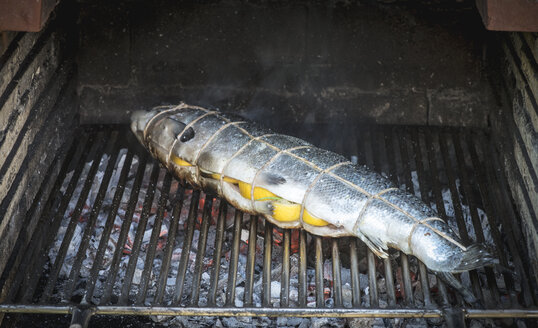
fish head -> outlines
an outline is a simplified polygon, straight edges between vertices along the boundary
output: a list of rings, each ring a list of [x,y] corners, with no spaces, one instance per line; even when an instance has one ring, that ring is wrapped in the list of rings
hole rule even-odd
[[[144,131],[151,118],[155,116],[159,112],[156,110],[145,111],[141,110],[136,110],[138,111],[133,112],[131,116],[131,124],[130,126],[132,131],[138,140],[144,145]]]

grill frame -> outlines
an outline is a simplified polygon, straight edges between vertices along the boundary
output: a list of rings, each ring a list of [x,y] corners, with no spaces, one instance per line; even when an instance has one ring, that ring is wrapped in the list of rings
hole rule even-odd
[[[380,172],[389,172],[389,178],[412,191],[411,174],[413,167],[418,175],[420,194],[425,202],[437,204],[441,217],[445,218],[440,177],[443,172],[452,195],[458,195],[456,179],[460,181],[468,203],[475,205],[467,165],[476,168],[476,180],[496,245],[504,245],[501,237],[505,239],[508,249],[519,272],[522,285],[522,303],[518,302],[512,275],[503,273],[505,284],[510,290],[511,307],[505,309],[501,302],[493,269],[484,269],[488,289],[483,289],[477,271],[469,273],[474,293],[483,301],[490,299],[482,294],[484,290],[493,292],[491,299],[498,300],[494,305],[485,303],[487,309],[476,309],[462,305],[461,299],[451,303],[449,290],[443,283],[439,284],[438,300],[434,300],[428,287],[423,290],[424,307],[416,304],[412,294],[408,257],[399,253],[406,300],[397,302],[394,292],[392,261],[382,260],[387,291],[387,308],[380,308],[375,266],[377,258],[367,249],[370,301],[370,308],[362,308],[358,265],[360,241],[351,242],[349,250],[353,308],[343,308],[340,272],[342,265],[338,240],[312,236],[315,256],[316,308],[306,307],[307,232],[299,233],[299,307],[289,308],[290,231],[284,230],[280,308],[271,307],[271,254],[273,225],[265,222],[262,295],[262,307],[253,307],[255,241],[249,243],[245,284],[245,307],[234,307],[235,291],[237,272],[241,229],[244,216],[237,210],[234,219],[233,239],[225,307],[216,306],[216,288],[222,248],[226,211],[232,210],[231,206],[220,205],[214,256],[215,270],[211,270],[211,283],[207,307],[196,307],[200,291],[195,287],[188,307],[177,306],[182,297],[198,208],[200,191],[193,191],[187,222],[186,243],[181,255],[172,306],[144,305],[158,234],[153,230],[141,281],[144,287],[129,305],[129,292],[136,261],[130,261],[127,270],[128,282],[123,284],[120,296],[112,294],[121,251],[115,252],[112,268],[100,305],[91,304],[98,270],[92,268],[86,296],[78,302],[55,302],[50,298],[57,284],[58,275],[69,243],[63,243],[46,283],[40,270],[46,263],[48,250],[56,235],[48,232],[58,229],[69,201],[77,184],[85,183],[71,218],[79,217],[90,189],[100,161],[94,160],[84,181],[79,178],[86,159],[98,159],[107,153],[114,165],[108,165],[94,203],[89,223],[98,216],[120,148],[128,147],[126,163],[130,164],[135,156],[140,160],[139,167],[153,165],[149,190],[145,195],[139,226],[145,229],[161,168],[146,152],[132,142],[129,132],[108,127],[98,131],[83,128],[67,152],[58,154],[51,168],[61,166],[55,182],[52,176],[42,185],[54,184],[41,213],[36,205],[29,209],[27,220],[39,215],[41,219],[31,239],[26,231],[20,233],[28,237],[20,238],[0,280],[0,313],[37,313],[72,314],[73,322],[86,323],[94,314],[113,315],[258,316],[422,318],[445,318],[447,325],[459,326],[465,318],[538,318],[536,303],[536,281],[532,280],[525,254],[525,246],[513,236],[522,236],[503,173],[490,137],[485,131],[456,128],[393,126],[344,126],[341,134],[358,141],[329,144],[331,133],[324,135],[319,128],[305,129],[300,137],[344,154],[357,154],[359,164],[366,164]],[[323,241],[330,244],[334,282],[334,308],[324,308],[323,255]],[[130,225],[145,171],[138,168],[123,225]],[[213,197],[205,194],[199,248],[205,251]],[[109,215],[114,218],[118,210],[129,170],[122,170]],[[65,282],[68,295],[73,291],[86,248],[81,247],[69,278]],[[179,192],[174,199],[171,234],[175,234],[183,199]],[[162,223],[163,207],[172,197],[165,191],[160,196],[155,222]],[[197,252],[192,282],[199,282],[202,272],[203,252]],[[466,239],[460,202],[453,198],[460,234]],[[67,173],[72,171],[71,181],[61,201],[56,196]],[[160,270],[169,270],[173,245],[167,242],[164,252],[166,260]],[[158,278],[156,301],[162,301],[167,275]],[[143,233],[136,233],[131,259],[137,259]],[[482,234],[475,207],[470,209],[478,239]],[[421,285],[428,285],[426,269],[421,263],[419,271]],[[76,222],[72,219],[65,235],[71,240]],[[123,227],[117,245],[123,245],[128,232]],[[257,231],[258,219],[251,217],[250,232]],[[164,177],[165,190],[169,189],[172,178],[168,172]],[[495,229],[499,222],[510,229],[500,232]],[[110,232],[113,220],[108,219],[104,230]],[[117,304],[109,304],[114,295],[119,298]],[[501,264],[506,264],[505,253],[501,252]],[[89,235],[84,235],[82,245],[87,245]],[[54,214],[51,224],[47,224],[47,218]],[[39,300],[35,302],[34,294],[39,295]],[[101,242],[98,251],[103,255]]]

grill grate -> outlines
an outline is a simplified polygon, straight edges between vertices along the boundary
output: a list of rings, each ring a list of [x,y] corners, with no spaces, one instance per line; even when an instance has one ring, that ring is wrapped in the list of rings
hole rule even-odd
[[[346,155],[383,173],[399,186],[419,195],[457,229],[464,241],[486,242],[494,248],[502,266],[513,269],[518,275],[487,268],[460,275],[482,302],[484,309],[464,306],[460,296],[434,277],[413,257],[394,251],[389,259],[380,260],[358,240],[353,238],[332,239],[309,235],[304,231],[281,230],[254,216],[244,215],[219,199],[181,185],[132,140],[130,133],[122,129],[82,130],[65,155],[59,155],[54,165],[61,166],[57,180],[44,182],[54,185],[50,194],[40,197],[46,206],[33,206],[27,216],[28,222],[40,217],[35,232],[23,231],[6,269],[0,278],[0,312],[25,313],[72,313],[74,321],[87,322],[92,314],[222,316],[363,317],[396,318],[444,318],[447,324],[458,326],[464,318],[505,317],[538,317],[535,307],[538,289],[529,268],[521,233],[502,169],[486,132],[466,129],[384,126],[337,127],[338,135],[353,136],[346,142],[335,142],[330,128],[314,126],[300,130],[304,139]]]

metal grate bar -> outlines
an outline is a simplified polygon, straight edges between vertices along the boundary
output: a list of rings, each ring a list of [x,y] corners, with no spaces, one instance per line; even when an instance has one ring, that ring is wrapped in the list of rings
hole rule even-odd
[[[111,142],[109,142],[109,146],[104,152],[111,155],[108,160],[107,166],[91,211],[90,216],[86,225],[80,246],[77,253],[76,258],[71,270],[64,293],[64,298],[71,299],[80,271],[82,263],[86,256],[86,252],[90,241],[91,233],[97,220],[97,217],[101,209],[106,192],[113,172],[116,166],[116,162],[119,152],[119,145],[117,131],[111,135]]]
[[[7,266],[10,270],[5,270],[0,279],[0,299],[13,301],[16,293],[26,274],[28,269],[31,268],[30,262],[23,260],[35,256],[36,252],[34,246],[42,244],[46,234],[41,233],[36,236],[35,234],[26,238],[19,238],[16,242],[23,246],[28,238],[30,239],[27,246],[23,249],[21,246],[13,248],[20,251],[13,253]],[[75,140],[68,151],[63,162],[59,161],[52,165],[50,170],[59,163],[62,163],[54,184],[41,211],[41,217],[35,209],[39,206],[35,206],[40,199],[36,200],[29,211],[30,215],[27,215],[28,220],[33,221],[36,217],[40,216],[36,226],[39,227],[45,223],[52,213],[54,205],[57,203],[55,195],[60,191],[63,181],[66,177],[69,167],[71,167],[81,159],[82,155],[82,150],[86,148],[88,138],[84,137],[79,140]],[[24,234],[21,236],[26,236],[30,225],[25,222],[24,227]],[[51,173],[47,172],[47,177],[52,177]],[[48,230],[49,225],[46,225],[44,231]],[[15,255],[14,261],[12,262],[13,255]],[[61,155],[56,159],[60,160]],[[42,193],[41,189],[38,194]]]
[[[82,190],[80,194],[75,208],[73,212],[63,240],[53,266],[49,275],[48,281],[40,300],[41,303],[48,302],[51,294],[56,284],[61,267],[65,259],[69,245],[70,244],[74,234],[77,222],[79,218],[91,188],[94,179],[100,164],[100,160],[103,154],[103,149],[104,143],[100,142],[98,145],[99,149],[91,166]],[[108,143],[110,146],[112,143]]]
[[[415,159],[414,163],[416,168],[417,175],[419,182],[419,186],[420,196],[426,204],[430,204],[430,202],[424,177],[425,176],[425,172],[422,159],[424,158],[422,155],[422,151],[419,142],[418,130],[413,130],[411,136],[411,142]],[[424,300],[424,305],[428,307],[432,306],[432,302],[430,294],[430,289],[429,282],[425,265],[421,262],[419,262],[419,277]]]
[[[307,236],[305,231],[301,230],[299,233],[299,257],[298,280],[298,294],[299,306],[306,307],[307,301],[307,250],[306,252],[307,246]]]
[[[369,287],[370,303],[370,307],[378,307],[379,305],[378,289],[377,285],[376,268],[376,261],[375,256],[369,248],[367,251],[368,274]]]
[[[267,307],[271,306],[271,273],[272,251],[272,241],[273,225],[269,222],[265,222],[264,246],[263,261],[262,294],[262,306]]]
[[[336,239],[332,239],[332,271],[333,283],[334,303],[335,307],[343,307],[342,292],[341,266],[339,249],[338,248],[338,242]]]
[[[367,251],[368,276],[369,288],[370,302],[370,306],[375,307],[379,307],[379,298],[377,276],[376,270],[377,266],[377,262],[375,256],[369,248]],[[379,146],[375,141],[375,137],[372,136],[373,133],[371,129],[368,127],[365,132],[362,145],[365,156],[365,164],[370,167],[374,167],[381,171],[381,166],[379,162],[379,158],[378,153],[380,153],[376,151],[376,145]]]
[[[0,280],[12,276],[9,286],[3,285],[2,295],[8,294],[11,304],[0,305],[0,312],[65,311],[48,305],[31,303],[40,297],[48,303],[65,302],[70,305],[66,313],[74,312],[70,306],[80,306],[92,313],[175,315],[254,315],[321,316],[438,317],[444,316],[438,307],[450,308],[455,295],[461,303],[461,297],[438,279],[431,287],[426,267],[414,257],[391,250],[390,257],[381,261],[357,239],[350,238],[349,246],[342,247],[348,240],[311,236],[306,232],[275,228],[272,224],[253,216],[243,222],[243,213],[236,211],[231,218],[234,227],[226,230],[228,204],[207,195],[200,199],[201,192],[179,187],[175,192],[176,181],[157,164],[146,165],[146,153],[133,149],[126,151],[104,133],[90,137],[82,136],[71,160],[63,162],[61,172],[70,173],[51,189],[65,188],[65,195],[42,197],[48,199],[38,223],[42,227],[31,236],[29,249],[12,256],[14,265]],[[484,134],[461,136],[456,130],[407,127],[384,127],[375,129],[367,128],[356,129],[356,147],[344,145],[338,148],[358,152],[356,158],[382,172],[398,185],[412,192],[416,189],[426,203],[435,203],[441,215],[455,221],[464,240],[470,241],[469,223],[480,242],[485,240],[479,209],[484,204],[492,234],[502,265],[513,262],[522,275],[515,280],[507,273],[501,271],[507,291],[497,287],[494,269],[480,269],[470,275],[472,287],[482,290],[486,305],[498,307],[507,306],[508,296],[512,307],[533,304],[532,282],[523,259],[526,255],[521,249],[517,219],[497,157],[490,161]],[[46,263],[54,242],[57,250],[60,243],[71,244],[71,236],[59,237],[74,219],[66,214],[69,201],[81,214],[80,204],[87,204],[87,198],[93,199],[88,221],[75,223],[82,232],[74,253],[60,263]],[[62,270],[53,283],[47,280],[49,267],[56,271],[55,266],[72,266],[66,277]],[[130,255],[124,255],[127,236],[134,233],[135,244]],[[259,250],[258,229],[264,223],[263,247]],[[366,307],[362,309],[361,287],[369,294]],[[514,312],[504,311],[503,316],[530,315],[534,312]],[[98,164],[103,173],[93,179],[92,169]],[[472,313],[473,318],[492,314],[486,310]],[[88,184],[97,190],[90,190],[92,197],[83,194]],[[221,265],[229,255],[228,269],[221,271]],[[26,296],[25,309],[16,306]],[[190,203],[188,210],[182,206],[186,197]],[[166,224],[168,236],[160,236]],[[261,274],[257,272],[259,262],[263,262]],[[331,133],[319,133],[328,140]],[[364,278],[368,278],[366,286],[360,286]],[[279,291],[281,299],[273,307]],[[133,222],[139,214],[138,227]],[[134,295],[134,306],[128,305]],[[384,320],[388,326],[396,322]],[[468,308],[461,315],[475,310]],[[169,284],[175,277],[175,287]],[[87,246],[90,235],[92,247]],[[451,311],[459,316],[459,309]]]
[[[314,236],[315,244],[315,282],[316,302],[316,306],[320,308],[325,306],[324,297],[323,272],[323,261],[322,263],[323,255],[322,242],[322,238],[318,236]]]
[[[352,305],[355,309],[361,306],[360,282],[358,252],[357,243],[355,239],[350,240],[350,267],[351,275],[352,297]]]
[[[220,261],[222,254],[222,247],[224,235],[225,226],[228,204],[223,200],[221,200],[220,205],[218,218],[216,230],[216,237],[215,239],[213,263],[214,266],[211,277],[211,283],[208,295],[208,305],[213,307],[216,303],[216,298],[217,290],[219,279],[220,268],[221,266]]]
[[[436,156],[436,151],[433,140],[437,135],[436,132],[433,137],[428,129],[423,131],[425,152],[422,153],[426,156],[425,160],[429,170],[425,170],[424,174],[429,177],[430,185],[433,189],[432,191],[437,209],[437,211],[442,219],[448,222],[448,219],[443,199],[442,192],[439,180],[441,170],[438,169],[438,165],[441,167]],[[448,295],[446,293],[445,283],[441,279],[437,278],[437,284],[439,287],[438,291],[439,291],[442,301],[443,306],[447,306],[449,303]],[[475,288],[475,294],[482,295],[478,284],[472,284]],[[457,294],[458,302],[459,303],[463,302],[461,296]],[[419,148],[420,146],[420,139],[419,141]],[[458,278],[457,274],[455,278]]]
[[[493,216],[499,217],[500,212],[496,205],[496,201],[492,199],[491,191],[487,184],[488,179],[480,169],[476,175],[477,182],[484,205],[484,209],[487,215],[490,228],[494,241],[498,248],[498,253],[501,253],[503,243],[496,226],[496,223],[492,221]],[[474,167],[480,167],[481,162],[473,144],[472,140],[470,140],[470,135],[466,134],[464,137],[467,145],[470,157]],[[506,259],[504,258],[504,254],[499,254],[500,263],[506,263]],[[522,290],[524,297],[528,296],[529,291]],[[518,254],[511,253],[514,256],[518,256]]]
[[[290,276],[290,252],[291,236],[291,232],[288,228],[283,231],[283,249],[282,256],[281,279],[280,304],[281,307],[288,307],[289,305]]]
[[[90,278],[87,285],[83,303],[90,303],[95,289],[95,285],[97,281],[99,271],[103,263],[103,258],[113,226],[116,215],[117,215],[121,200],[124,192],[127,179],[131,166],[134,155],[131,151],[128,151],[126,155],[117,186],[112,202],[112,204],[99,244],[95,259],[90,272]]]
[[[128,236],[129,229],[131,225],[134,213],[138,200],[139,191],[143,180],[147,162],[147,156],[145,155],[139,158],[138,167],[128,203],[125,215],[112,260],[110,268],[111,270],[107,278],[103,295],[100,302],[102,304],[106,304],[110,302],[115,281],[118,274],[121,256],[124,250],[124,246]]]
[[[165,248],[163,252],[163,261],[159,275],[154,303],[155,305],[162,304],[166,287],[167,279],[169,273],[175,239],[178,228],[180,215],[183,204],[185,190],[178,184],[176,195],[173,201],[172,200],[173,206],[171,221],[168,236]]]
[[[487,203],[489,203],[490,210],[495,214],[494,216],[488,215],[488,221],[492,235],[496,245],[502,245],[502,238],[498,229],[497,224],[494,220],[494,217],[504,216],[506,211],[502,207],[503,202],[500,196],[495,189],[485,187],[484,193],[484,197],[488,197]],[[478,177],[480,185],[487,186],[488,181],[492,182],[496,180],[495,174],[491,173],[492,169],[491,161],[490,163],[485,163],[486,172],[481,172]],[[531,293],[532,289],[526,287],[531,287],[527,285],[522,288],[523,297],[527,306],[533,303]],[[469,146],[471,154],[471,158],[474,160],[478,160],[477,144],[471,140]],[[506,262],[504,254],[499,254],[500,263],[504,264]],[[509,245],[514,243],[509,241],[512,239],[510,234],[506,235]],[[513,251],[512,256],[518,258],[520,253],[514,253]],[[524,274],[522,282],[525,286],[527,283]],[[500,250],[500,246],[496,247]],[[497,253],[502,253],[501,250]],[[479,137],[475,138],[479,140]]]
[[[149,185],[145,197],[141,215],[138,224],[137,230],[133,244],[132,249],[123,283],[119,300],[119,304],[125,304],[128,300],[131,288],[131,286],[137,263],[142,241],[146,227],[151,210],[160,171],[160,166],[154,161]]]
[[[76,141],[70,145],[68,151],[57,154],[47,169],[42,182],[30,207],[27,211],[21,229],[18,233],[13,250],[6,263],[4,271],[0,277],[0,300],[5,299],[9,289],[8,287],[15,278],[18,273],[13,269],[20,266],[22,259],[22,255],[27,252],[21,250],[28,246],[31,241],[32,233],[30,232],[44,220],[40,220],[40,214],[50,210],[53,202],[52,195],[56,194],[60,189],[63,180],[67,172],[67,168],[75,152]],[[47,193],[48,189],[52,193]],[[40,207],[43,202],[44,206]],[[2,321],[0,314],[0,322]]]
[[[194,231],[194,225],[197,215],[199,202],[200,192],[196,190],[192,192],[191,202],[188,216],[187,227],[187,232],[186,237],[183,244],[180,261],[177,274],[174,293],[172,301],[172,304],[176,305],[180,303],[183,292],[184,285],[186,272],[189,258],[190,251],[192,243]]]
[[[27,249],[33,252],[28,258],[24,267],[21,271],[20,278],[24,277],[24,281],[14,283],[13,287],[20,287],[18,290],[20,294],[17,300],[25,303],[29,302],[32,297],[37,286],[41,271],[31,269],[35,267],[42,268],[48,258],[47,252],[50,244],[53,240],[56,233],[59,228],[64,214],[68,206],[69,201],[72,197],[83,169],[86,158],[94,160],[96,148],[92,138],[82,148],[81,156],[75,161],[77,164],[63,198],[50,224],[46,224],[42,232],[35,238],[31,238],[36,241]],[[43,218],[46,218],[53,213],[47,212],[43,213]],[[13,289],[14,293],[17,289]]]
[[[399,157],[401,165],[402,170],[402,174],[400,180],[405,186],[405,188],[408,192],[413,193],[413,186],[411,178],[411,174],[409,166],[408,145],[408,135],[403,133],[401,128],[396,134],[396,140],[398,140],[399,148]],[[406,254],[402,253],[400,254],[401,264],[401,268],[404,292],[404,296],[406,301],[406,305],[410,306],[414,305],[414,301],[411,278],[409,264],[409,260]]]
[[[202,225],[200,231],[200,236],[198,245],[193,278],[192,286],[193,286],[191,299],[191,303],[193,306],[197,306],[199,301],[199,296],[200,288],[196,287],[201,285],[200,284],[203,266],[203,262],[205,255],[209,225],[211,220],[211,215],[213,204],[213,196],[207,195],[205,196],[204,206],[202,218]]]
[[[228,281],[226,293],[226,304],[229,306],[235,306],[235,295],[236,291],[235,289],[237,278],[238,267],[239,261],[239,255],[241,236],[241,229],[243,217],[243,213],[241,211],[235,210],[234,226],[233,239],[232,250],[229,267],[228,276]]]
[[[473,194],[471,190],[470,183],[466,168],[465,161],[462,155],[462,151],[459,139],[451,134],[447,134],[445,139],[451,140],[455,155],[458,169],[457,175],[461,177],[460,182],[463,187],[462,195],[466,200],[469,208],[477,242],[482,243],[485,241],[484,234],[480,221]],[[497,304],[499,304],[500,298],[498,289],[493,271],[491,268],[485,268],[488,283],[494,294],[494,299],[497,300]],[[454,196],[458,191],[455,185],[455,176],[450,165],[448,168],[448,172],[450,175],[451,192]],[[463,222],[458,224],[463,226],[460,229],[460,234],[467,237],[467,232]],[[440,146],[442,151],[448,151],[444,138]],[[458,201],[454,201],[458,206],[458,211],[461,211],[461,206]],[[462,221],[461,212],[458,216],[458,222]],[[497,248],[502,247],[502,246],[495,241]],[[445,161],[449,161],[448,157]],[[507,286],[511,285],[510,282]],[[477,273],[473,273],[474,276]]]
[[[136,305],[141,305],[146,297],[148,286],[151,276],[158,238],[162,228],[162,222],[165,209],[168,202],[172,176],[168,171],[165,176],[155,218],[149,243],[145,261],[138,293],[136,300]]]
[[[245,306],[252,306],[253,302],[254,282],[254,277],[255,265],[256,253],[257,231],[258,217],[251,215],[250,218],[249,236],[248,243],[248,254],[246,272],[245,292],[244,301]]]
[[[392,132],[390,128],[386,127],[378,131],[383,133],[377,136],[378,143],[385,145],[384,150],[385,159],[382,159],[379,155],[375,156],[378,169],[381,169],[381,165],[380,160],[388,164],[386,171],[385,171],[391,181],[397,185],[398,179],[395,168],[396,168],[396,160],[391,138]],[[392,263],[390,257],[389,258],[383,259],[385,272],[385,281],[388,300],[388,305],[393,308],[396,304],[395,288],[393,274]],[[402,252],[398,252],[400,256]]]
[[[493,167],[488,167],[489,170],[494,172],[494,174],[501,185],[500,190],[502,195],[498,196],[502,199],[504,211],[501,217],[505,231],[503,232],[508,235],[508,244],[514,259],[516,269],[522,278],[523,284],[523,289],[536,291],[530,294],[530,298],[524,295],[525,299],[525,305],[528,306],[538,303],[536,295],[538,288],[535,281],[529,279],[529,269],[525,262],[522,261],[520,254],[526,254],[525,248],[524,242],[522,238],[516,239],[515,236],[523,236],[514,211],[508,191],[509,189],[497,157],[493,156],[493,161],[488,161],[488,165],[493,163]],[[507,286],[513,286],[512,276],[509,274],[503,274]],[[511,296],[513,304],[517,304],[516,296],[511,287],[509,291],[512,291]],[[488,142],[490,153],[495,154],[494,148],[492,142]],[[502,253],[501,262],[505,257],[504,252],[498,252]],[[507,266],[502,261],[501,264]]]

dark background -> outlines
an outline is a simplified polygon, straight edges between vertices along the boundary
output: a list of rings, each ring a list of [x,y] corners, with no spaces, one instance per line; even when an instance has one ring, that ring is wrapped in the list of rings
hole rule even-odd
[[[273,127],[281,123],[297,122],[312,123],[339,123],[352,121],[405,124],[470,126],[487,126],[492,104],[485,66],[487,35],[473,1],[372,1],[80,1],[78,66],[79,74],[78,87],[82,123],[126,123],[131,111],[180,101],[234,111]]]

